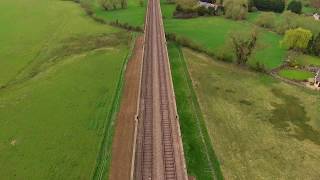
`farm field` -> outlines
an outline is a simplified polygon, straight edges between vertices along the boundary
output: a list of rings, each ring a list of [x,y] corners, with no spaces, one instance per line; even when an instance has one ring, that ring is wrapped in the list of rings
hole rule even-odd
[[[225,179],[314,179],[320,176],[319,172],[320,158],[320,123],[319,119],[320,107],[319,101],[320,97],[318,93],[294,86],[289,85],[273,79],[269,76],[252,72],[233,65],[220,62],[211,59],[206,56],[184,48],[182,51],[186,61],[200,105],[208,131],[210,137],[216,154],[219,160],[223,175]]]
[[[110,22],[114,22],[117,21],[120,23],[124,24],[126,23],[132,26],[134,26],[143,27],[145,18],[147,2],[147,0],[143,0],[144,3],[142,7],[140,4],[140,0],[128,0],[128,8],[115,10],[106,11],[98,4],[98,0],[96,0],[95,7],[95,14],[99,17],[104,19]]]
[[[1,179],[89,179],[95,174],[96,162],[100,157],[99,150],[103,137],[111,136],[112,121],[107,119],[109,111],[116,108],[113,106],[120,74],[127,56],[130,42],[130,34],[121,30],[109,26],[97,24],[85,14],[78,4],[69,1],[51,0],[15,0],[1,0],[0,5],[0,105],[0,169]]]
[[[232,30],[239,30],[246,31],[255,28],[254,24],[244,21],[234,21],[226,19],[222,17],[201,17],[190,19],[174,19],[172,15],[175,6],[167,3],[162,3],[162,7],[164,18],[165,28],[167,33],[174,33],[178,36],[187,38],[191,40],[195,43],[216,54],[222,51],[226,51],[227,53],[231,54],[230,50],[227,46],[229,41],[228,36]],[[257,47],[255,51],[252,55],[248,63],[251,65],[255,65],[257,61],[265,65],[267,69],[271,69],[277,67],[282,64],[286,54],[286,50],[280,46],[280,41],[282,38],[281,36],[273,32],[258,28],[259,32]]]

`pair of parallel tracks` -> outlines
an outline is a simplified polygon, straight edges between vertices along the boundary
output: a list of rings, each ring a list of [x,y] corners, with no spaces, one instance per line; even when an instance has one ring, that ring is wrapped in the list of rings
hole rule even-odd
[[[138,130],[137,135],[133,178],[147,180],[155,179],[178,180],[187,179],[183,152],[177,115],[169,63],[168,58],[165,38],[159,0],[149,0],[147,11],[145,26],[145,45],[144,58],[142,70],[141,89],[138,122]]]

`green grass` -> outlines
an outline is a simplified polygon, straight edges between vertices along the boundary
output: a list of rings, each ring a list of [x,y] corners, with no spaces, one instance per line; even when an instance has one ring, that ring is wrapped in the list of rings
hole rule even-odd
[[[1,87],[0,92],[0,166],[1,179],[90,179],[93,175],[99,151],[103,138],[111,136],[109,125],[113,124],[112,119],[107,118],[110,110],[113,105],[122,68],[128,53],[129,34],[123,31],[109,26],[98,24],[87,16],[76,3],[56,0],[32,0],[28,1],[20,0],[15,1],[3,0],[0,4],[0,83]],[[108,167],[108,160],[103,164]]]
[[[320,66],[320,58],[318,57],[307,55],[300,55],[297,57],[293,59],[300,65],[309,65]]]
[[[179,46],[173,43],[169,43],[168,47],[173,78],[175,93],[176,97],[182,135],[185,155],[187,164],[188,174],[202,180],[210,179],[223,179],[219,163],[216,157],[212,147],[198,102],[194,92],[185,61],[181,50]]]
[[[285,70],[281,70],[279,73],[280,76],[288,79],[301,81],[306,80],[310,78],[314,77],[314,74],[310,72],[301,70],[289,69],[283,69]]]
[[[96,3],[96,8],[95,12],[98,17],[102,18],[107,21],[112,22],[118,21],[120,23],[124,24],[126,23],[132,26],[136,26],[143,27],[145,16],[146,11],[147,1],[144,1],[144,6],[141,7],[139,1],[141,0],[128,0],[128,8],[124,9],[120,9],[108,11],[106,11],[97,4]]]
[[[170,33],[174,33],[181,37],[187,38],[198,44],[204,48],[208,50],[214,54],[218,54],[222,49],[226,49],[230,53],[231,53],[229,41],[229,36],[230,32],[237,30],[248,31],[256,27],[252,24],[244,21],[235,21],[226,19],[222,17],[202,17],[190,19],[175,19],[171,16],[174,9],[174,5],[162,3],[162,8],[165,19],[164,18],[165,28],[166,32]],[[272,32],[262,29],[260,30],[258,46],[250,59],[249,64],[254,65],[257,61],[264,64],[266,68],[271,69],[281,65],[285,56],[286,50],[280,47],[280,41],[282,37]]]
[[[320,123],[319,118],[320,114],[319,93],[313,91],[290,85],[277,81],[266,75],[255,73],[231,64],[227,64],[213,60],[204,55],[196,53],[187,49],[183,49],[184,56],[186,60],[192,80],[193,84],[208,130],[215,152],[219,160],[223,174],[225,179],[305,179],[306,177],[310,179],[317,179],[320,175],[319,169],[320,163],[320,153],[319,149],[320,145]]]

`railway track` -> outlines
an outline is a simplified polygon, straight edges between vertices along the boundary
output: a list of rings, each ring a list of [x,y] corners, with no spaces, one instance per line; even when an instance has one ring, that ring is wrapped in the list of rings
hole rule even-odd
[[[136,144],[133,173],[133,178],[139,180],[163,179],[170,180],[186,180],[187,176],[178,119],[169,63],[165,37],[159,0],[149,0],[148,5],[145,26],[145,47],[141,81],[141,89]]]

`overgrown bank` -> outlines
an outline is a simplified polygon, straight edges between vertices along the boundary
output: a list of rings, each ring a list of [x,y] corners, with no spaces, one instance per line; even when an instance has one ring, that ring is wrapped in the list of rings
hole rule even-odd
[[[222,180],[223,176],[220,169],[220,165],[215,153],[209,136],[207,130],[197,99],[191,80],[189,76],[188,69],[184,59],[183,54],[178,44],[170,42],[168,46],[174,86],[179,116],[186,161],[189,175],[197,178],[195,179],[208,180],[215,179]]]

